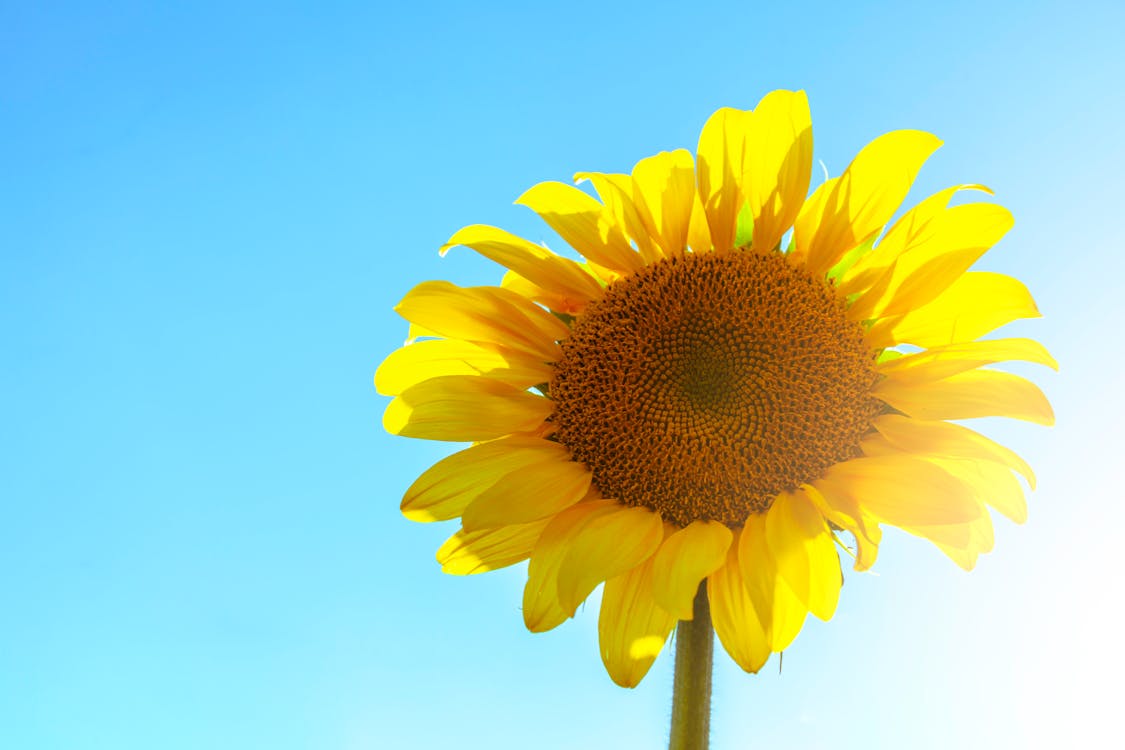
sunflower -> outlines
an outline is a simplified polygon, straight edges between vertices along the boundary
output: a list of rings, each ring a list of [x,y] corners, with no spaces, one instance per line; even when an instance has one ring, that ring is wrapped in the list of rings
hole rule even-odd
[[[522,610],[526,627],[537,633],[561,625],[601,583],[600,649],[609,676],[622,687],[639,684],[678,621],[692,619],[698,591],[723,647],[740,667],[753,673],[794,640],[809,613],[825,621],[834,614],[842,583],[841,550],[863,571],[874,564],[884,523],[929,540],[966,570],[994,543],[989,507],[1019,524],[1028,515],[1019,473],[1034,488],[1033,471],[1017,454],[955,421],[1000,415],[1050,425],[1053,411],[1041,391],[1027,379],[985,366],[1010,359],[1057,366],[1043,345],[1025,338],[980,338],[1010,321],[1039,315],[1027,288],[1007,275],[967,270],[1013,226],[1010,212],[995,203],[950,201],[958,191],[991,191],[976,185],[953,186],[921,201],[885,230],[927,158],[942,144],[933,134],[911,130],[889,132],[864,147],[840,176],[825,181],[809,195],[813,131],[804,92],[774,91],[750,111],[721,108],[704,125],[696,152],[663,152],[638,162],[631,174],[579,173],[597,195],[558,181],[537,184],[519,198],[584,259],[578,262],[495,227],[476,225],[459,230],[440,251],[463,245],[509,269],[499,286],[462,287],[438,280],[418,284],[394,309],[410,323],[409,343],[388,356],[375,374],[378,391],[392,397],[383,424],[394,435],[473,444],[428,468],[406,491],[401,511],[416,522],[460,519],[461,527],[436,553],[447,574],[473,574],[529,560]]]

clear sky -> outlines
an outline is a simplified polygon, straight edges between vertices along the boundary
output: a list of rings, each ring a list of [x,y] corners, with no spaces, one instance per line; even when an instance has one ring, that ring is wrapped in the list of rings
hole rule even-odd
[[[914,198],[962,181],[987,183],[1016,215],[1016,228],[981,264],[1027,281],[1046,317],[1007,329],[1046,341],[1063,368],[1033,373],[1056,405],[1058,427],[992,423],[989,432],[1025,454],[1041,475],[1025,527],[997,519],[997,549],[967,575],[925,542],[890,531],[873,575],[849,574],[835,621],[809,623],[778,669],[776,657],[758,677],[716,659],[714,748],[1019,747],[1041,742],[1096,748],[1120,720],[1122,482],[1122,231],[1125,6],[1118,0],[1078,2],[614,3],[556,3],[0,3],[0,746],[17,750],[85,750],[662,747],[666,737],[672,661],[666,651],[638,690],[617,689],[603,671],[596,648],[596,599],[575,620],[544,636],[525,633],[519,611],[524,566],[470,579],[442,576],[432,554],[453,527],[413,525],[398,514],[401,491],[450,447],[386,436],[371,373],[406,334],[390,307],[415,283],[430,278],[492,284],[500,269],[464,250],[439,260],[436,250],[461,225],[488,222],[548,243],[556,240],[515,198],[531,184],[584,170],[621,171],[659,149],[694,147],[700,126],[717,106],[749,107],[774,87],[808,90],[818,156],[835,175],[868,139],[893,128],[925,128],[946,141],[919,178]]]

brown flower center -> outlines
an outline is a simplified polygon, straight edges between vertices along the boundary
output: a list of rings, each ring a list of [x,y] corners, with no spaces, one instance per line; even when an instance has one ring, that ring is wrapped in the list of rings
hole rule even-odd
[[[857,445],[882,405],[869,394],[875,381],[875,352],[866,344],[861,326],[845,317],[845,308],[831,287],[778,255],[733,251],[668,258],[614,283],[575,320],[550,386],[558,438],[592,472],[595,484],[606,497],[659,511],[667,520],[684,525],[696,520],[716,520],[739,527],[750,514],[766,511],[777,494],[818,478],[827,467],[858,455]]]

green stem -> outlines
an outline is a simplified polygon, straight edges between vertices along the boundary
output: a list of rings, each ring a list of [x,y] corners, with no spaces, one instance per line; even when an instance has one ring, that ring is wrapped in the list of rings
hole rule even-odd
[[[711,701],[711,682],[713,643],[713,631],[705,580],[697,592],[693,606],[693,620],[680,622],[677,629],[672,714],[669,750],[706,750],[709,746],[709,732]]]

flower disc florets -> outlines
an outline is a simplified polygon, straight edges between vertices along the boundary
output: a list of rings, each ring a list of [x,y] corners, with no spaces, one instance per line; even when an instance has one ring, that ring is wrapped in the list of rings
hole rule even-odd
[[[845,306],[828,284],[813,278],[779,254],[736,251],[671,257],[609,285],[605,295],[577,317],[549,388],[556,405],[557,439],[590,469],[599,491],[626,504],[651,508],[679,525],[708,519],[739,527],[750,514],[764,512],[778,493],[816,479],[827,467],[858,455],[858,446],[883,404],[869,394],[875,381],[875,354],[865,342],[861,326],[845,317]]]

